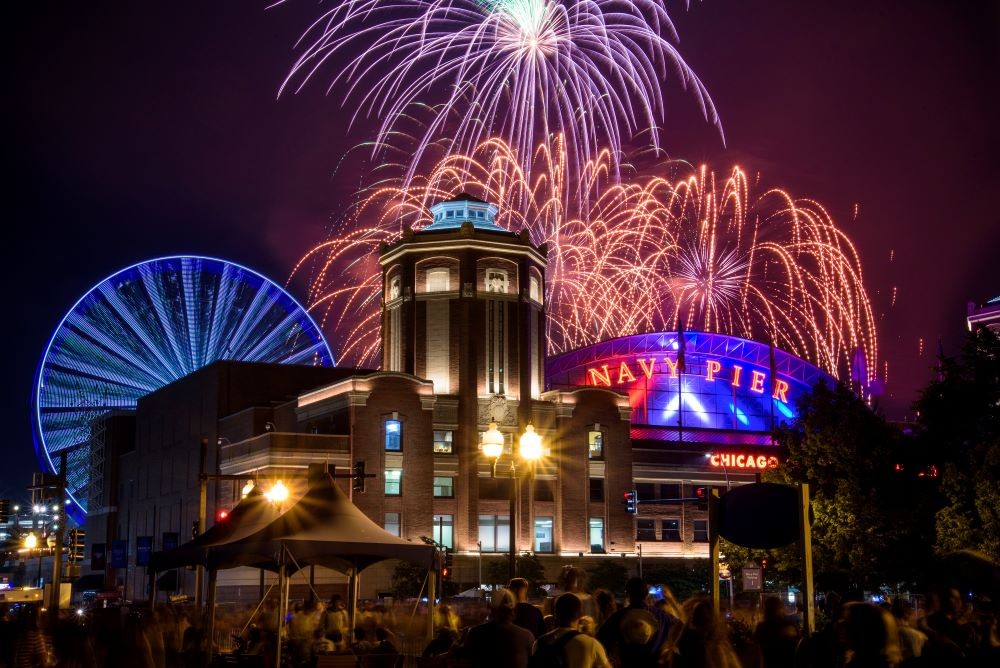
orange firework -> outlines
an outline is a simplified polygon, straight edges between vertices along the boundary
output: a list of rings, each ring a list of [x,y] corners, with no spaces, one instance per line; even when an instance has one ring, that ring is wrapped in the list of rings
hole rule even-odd
[[[548,352],[559,353],[618,336],[673,329],[683,320],[685,329],[718,332],[769,342],[836,375],[844,375],[863,352],[866,377],[878,367],[876,334],[857,251],[821,205],[772,188],[756,195],[744,172],[736,167],[726,177],[679,162],[666,163],[658,176],[611,179],[607,154],[585,165],[581,187],[571,190],[564,179],[566,159],[563,143],[536,151],[530,181],[513,151],[502,140],[494,139],[481,143],[471,155],[449,155],[405,187],[398,181],[366,191],[353,217],[323,243],[310,250],[293,271],[293,277],[306,276],[309,283],[308,305],[323,320],[340,363],[377,364],[379,359],[379,245],[396,240],[404,227],[419,229],[431,223],[429,206],[464,191],[500,206],[496,222],[512,232],[527,228],[535,242],[550,246],[547,280]]]

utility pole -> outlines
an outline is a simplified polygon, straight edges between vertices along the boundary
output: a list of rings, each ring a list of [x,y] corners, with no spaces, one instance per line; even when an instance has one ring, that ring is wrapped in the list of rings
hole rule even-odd
[[[53,620],[58,619],[62,579],[62,552],[65,536],[66,510],[65,505],[66,487],[67,452],[63,450],[60,454],[60,470],[58,474],[57,492],[56,537],[53,559],[52,594],[49,603],[49,609]]]
[[[813,572],[811,537],[811,528],[809,515],[810,493],[808,483],[802,483],[799,488],[799,502],[800,542],[803,579],[803,589],[804,631],[807,637],[815,633],[815,618]]]

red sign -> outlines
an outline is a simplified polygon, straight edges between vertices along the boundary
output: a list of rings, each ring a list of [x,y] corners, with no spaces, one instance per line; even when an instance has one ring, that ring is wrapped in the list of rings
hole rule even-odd
[[[776,456],[771,455],[740,453],[713,453],[709,459],[710,466],[714,468],[719,468],[749,470],[761,470],[769,468],[773,469],[778,467],[779,461]]]

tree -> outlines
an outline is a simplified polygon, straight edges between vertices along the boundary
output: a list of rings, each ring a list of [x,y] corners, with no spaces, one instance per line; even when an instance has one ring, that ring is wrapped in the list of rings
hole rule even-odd
[[[529,581],[529,596],[538,596],[541,592],[540,585],[546,582],[544,567],[536,555],[529,553],[522,553],[517,556],[517,575]],[[509,573],[509,563],[508,558],[502,559],[490,559],[485,563],[483,571],[484,584],[489,584],[495,587],[503,587],[507,585]]]
[[[959,360],[941,356],[937,377],[922,394],[916,405],[921,429],[917,439],[921,442],[930,462],[923,470],[925,477],[940,476],[943,503],[936,515],[936,548],[941,552],[970,548],[981,551],[995,561],[1000,561],[1000,337],[984,327],[968,336]]]
[[[646,568],[644,572],[644,580],[650,584],[668,586],[678,599],[683,600],[697,594],[709,591],[710,585],[710,563],[704,559],[683,559],[670,561]]]
[[[592,591],[598,589],[605,589],[617,595],[623,594],[625,584],[628,578],[628,569],[616,561],[604,559],[588,570],[588,588]]]
[[[399,561],[394,568],[391,581],[394,594],[398,598],[414,598],[421,595],[427,573],[427,568],[405,561]]]
[[[777,430],[776,437],[787,453],[784,466],[765,474],[765,480],[789,484],[810,483],[814,521],[812,528],[814,565],[818,582],[873,590],[911,581],[930,557],[933,510],[920,515],[927,501],[913,489],[914,476],[903,463],[907,453],[900,433],[843,384],[831,387],[821,383],[799,401],[799,418],[790,426]],[[799,562],[793,547],[771,551],[773,574],[783,579],[794,577]]]

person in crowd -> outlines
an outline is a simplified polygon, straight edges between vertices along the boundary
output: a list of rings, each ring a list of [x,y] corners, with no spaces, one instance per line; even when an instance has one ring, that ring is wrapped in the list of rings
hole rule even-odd
[[[313,641],[311,648],[311,656],[333,653],[336,649],[334,642],[327,637],[322,627],[318,627],[314,630]]]
[[[604,647],[613,665],[617,667],[638,668],[657,665],[666,639],[674,620],[660,610],[648,605],[648,585],[640,578],[631,578],[626,584],[626,606],[616,611],[602,624],[597,633],[597,638]]]
[[[579,630],[583,607],[579,597],[570,592],[562,594],[557,598],[553,607],[556,620],[558,625],[556,629],[539,637],[533,647],[530,668],[557,668],[561,666],[568,668],[610,668],[611,664],[603,647],[596,639]]]
[[[792,668],[799,639],[798,627],[790,621],[787,615],[784,602],[776,596],[770,596],[765,599],[763,619],[757,626],[754,632],[754,639],[757,645],[764,668]]]
[[[441,602],[434,611],[434,628],[446,627],[456,631],[459,629],[459,617],[447,603]]]
[[[371,651],[376,647],[375,643],[369,638],[365,628],[361,626],[357,626],[354,631],[354,641],[351,646],[352,651],[356,654],[365,654]]]
[[[583,582],[585,575],[584,571],[576,566],[568,565],[563,567],[557,582],[557,587],[546,601],[546,611],[554,614],[553,604],[557,597],[563,593],[573,593],[581,600],[584,614],[595,618],[597,614],[596,605],[593,599],[583,588]]]
[[[896,622],[898,634],[898,640],[902,657],[902,666],[915,666],[923,651],[924,646],[928,640],[927,635],[913,626],[914,609],[911,602],[898,598],[892,603],[891,610]]]
[[[596,615],[594,618],[598,628],[617,610],[617,603],[613,594],[609,591],[605,589],[596,589],[593,593],[596,611]]]
[[[349,627],[349,623],[347,611],[343,599],[338,593],[331,597],[325,612],[323,625],[327,637],[330,638],[335,631],[339,633],[341,638],[344,638]]]
[[[537,638],[546,632],[544,616],[538,608],[527,601],[529,589],[529,582],[523,578],[513,578],[509,584],[509,590],[515,595],[517,602],[515,609],[514,623],[532,633],[533,637]]]
[[[457,658],[469,660],[477,668],[527,668],[534,638],[529,631],[513,623],[516,605],[516,597],[508,589],[502,589],[494,594],[489,621],[471,628],[464,643],[456,652]]]
[[[425,648],[422,654],[422,658],[427,659],[436,657],[445,654],[451,650],[455,644],[458,638],[458,633],[454,630],[447,627],[439,627],[436,631],[436,635]]]
[[[900,664],[901,656],[898,641],[898,633],[894,619],[888,612],[881,608],[867,603],[855,602],[846,606],[844,614],[844,640],[847,651],[847,661],[845,665],[851,668],[891,668]]]
[[[683,607],[684,621],[673,625],[663,655],[664,662],[671,668],[740,668],[740,662],[728,639],[728,629],[725,623],[716,612],[710,598],[699,596],[686,601]]]
[[[595,621],[592,617],[584,615],[580,619],[578,623],[578,630],[582,633],[592,637],[596,636],[597,627]]]

